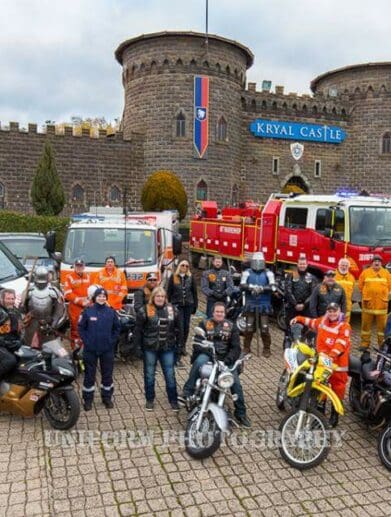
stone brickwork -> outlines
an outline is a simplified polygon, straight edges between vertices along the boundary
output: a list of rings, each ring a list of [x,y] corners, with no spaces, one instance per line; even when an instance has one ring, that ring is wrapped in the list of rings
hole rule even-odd
[[[191,32],[164,32],[140,36],[123,42],[114,53],[123,69],[122,77],[125,99],[121,131],[114,137],[107,137],[102,130],[98,139],[91,139],[85,130],[81,137],[74,137],[70,129],[65,129],[65,135],[57,135],[53,126],[48,126],[46,134],[37,133],[36,125],[30,123],[28,131],[20,131],[16,123],[11,123],[9,129],[0,131],[0,207],[31,211],[29,195],[32,180],[46,137],[53,142],[57,166],[69,201],[64,213],[76,212],[93,204],[122,204],[122,197],[126,188],[128,207],[139,208],[140,192],[146,177],[159,169],[170,169],[180,177],[188,194],[190,206],[195,201],[197,184],[202,180],[207,184],[209,199],[216,199],[219,204],[230,203],[233,191],[237,192],[236,201],[251,199],[264,202],[270,193],[282,190],[291,184],[297,184],[310,193],[332,193],[339,189],[353,189],[387,193],[389,189],[386,179],[391,172],[391,153],[382,153],[382,136],[391,130],[391,63],[372,63],[347,67],[322,74],[311,82],[313,95],[285,94],[283,86],[276,86],[274,91],[258,91],[255,83],[246,84],[246,73],[255,58],[249,49],[237,42],[213,35],[205,39],[205,35]],[[255,137],[248,127],[255,118],[336,126],[345,130],[348,138],[341,144],[304,142],[304,155],[298,162],[292,158],[290,147],[292,141]],[[197,157],[193,143],[194,81],[196,74],[209,76],[209,147],[203,159]],[[177,137],[176,120],[179,113],[185,117],[185,136]],[[228,125],[226,139],[218,139],[217,126],[222,116]],[[85,191],[81,202],[71,199],[76,183]],[[119,188],[120,199],[113,203],[110,199],[110,188]],[[320,161],[320,174],[315,174],[315,164]],[[273,170],[273,160],[278,161],[278,170]]]
[[[135,207],[138,202],[134,188],[130,189],[131,185],[143,181],[140,174],[142,157],[140,154],[143,144],[139,135],[133,135],[131,140],[125,142],[121,132],[111,137],[107,137],[105,131],[101,131],[100,138],[90,138],[88,130],[83,132],[82,136],[73,136],[71,127],[63,134],[55,134],[55,126],[47,126],[46,133],[37,133],[37,126],[30,123],[28,131],[20,131],[17,123],[11,123],[9,130],[0,130],[0,181],[3,186],[3,205],[6,209],[21,211],[32,211],[30,200],[30,192],[37,165],[43,151],[44,144],[47,139],[52,143],[56,164],[67,198],[66,214],[74,213],[85,209],[94,204],[106,204],[110,202],[110,189],[115,186],[119,189],[121,196],[118,204],[122,204],[122,197],[125,187],[127,187],[127,199],[129,207]],[[84,191],[83,199],[79,201],[71,198],[74,186],[79,185]]]

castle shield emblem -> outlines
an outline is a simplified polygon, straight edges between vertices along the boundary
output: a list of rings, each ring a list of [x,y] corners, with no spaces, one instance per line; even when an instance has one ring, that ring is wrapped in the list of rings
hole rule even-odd
[[[304,150],[304,145],[296,142],[296,143],[291,144],[290,147],[292,156],[295,160],[299,160],[302,158]]]

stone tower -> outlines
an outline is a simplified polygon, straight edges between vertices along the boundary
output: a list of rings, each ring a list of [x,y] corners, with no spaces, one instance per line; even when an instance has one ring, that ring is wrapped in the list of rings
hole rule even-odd
[[[131,139],[134,132],[144,135],[144,173],[145,177],[159,169],[170,169],[180,177],[189,196],[189,206],[196,199],[197,185],[203,181],[216,200],[221,204],[230,200],[233,186],[237,182],[240,175],[242,112],[241,97],[246,81],[246,72],[253,62],[253,55],[249,49],[237,42],[210,34],[206,42],[205,34],[190,32],[162,32],[140,36],[123,42],[115,52],[116,58],[123,68],[122,77],[125,97],[123,123],[124,139]],[[196,75],[209,76],[209,147],[204,159],[198,159],[193,146],[194,79]],[[177,136],[177,117],[185,120],[185,136]],[[226,135],[217,134],[221,123],[226,123]]]
[[[350,121],[348,137],[346,141],[343,162],[343,171],[345,176],[350,178],[351,185],[357,187],[364,186],[370,192],[377,192],[390,193],[389,179],[391,175],[391,156],[389,147],[391,136],[391,62],[381,62],[353,65],[328,72],[319,76],[312,81],[311,88],[316,96],[321,95],[326,98],[331,96],[347,101]]]

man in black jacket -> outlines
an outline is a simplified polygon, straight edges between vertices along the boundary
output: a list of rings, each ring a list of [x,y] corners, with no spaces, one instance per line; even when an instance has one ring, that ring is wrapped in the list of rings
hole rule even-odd
[[[148,303],[151,294],[153,289],[158,286],[158,278],[157,274],[153,272],[149,272],[146,277],[146,284],[141,288],[135,291],[134,296],[134,308],[136,313],[143,307]]]
[[[203,272],[201,280],[201,290],[207,299],[207,309],[206,313],[208,318],[212,317],[213,306],[218,300],[225,304],[228,296],[232,294],[234,287],[231,273],[227,270],[222,268],[223,264],[223,260],[221,256],[215,255],[212,261],[212,268]]]
[[[337,303],[341,308],[341,310],[345,315],[346,311],[346,295],[342,286],[335,281],[336,272],[333,270],[328,270],[325,274],[323,281],[313,291],[310,300],[310,317],[315,318],[322,316],[326,313],[327,307],[330,303]]]
[[[239,331],[235,324],[225,319],[225,306],[223,302],[216,302],[213,308],[212,318],[203,320],[198,326],[205,331],[207,339],[214,342],[217,359],[224,361],[225,364],[232,366],[240,356],[241,352]],[[199,371],[203,364],[211,360],[211,352],[200,346],[195,343],[191,360],[192,366],[188,379],[183,388],[183,394],[180,401],[189,397],[193,394],[196,382],[199,375]],[[234,402],[235,406],[235,411],[234,415],[237,421],[244,427],[251,428],[251,423],[246,414],[246,409],[243,392],[238,372],[236,369],[233,373],[234,379],[234,383],[231,389],[232,393],[237,395],[237,400]]]
[[[287,274],[285,280],[286,321],[285,342],[290,344],[291,336],[291,330],[290,321],[297,316],[311,316],[309,306],[311,295],[317,284],[318,283],[316,277],[308,271],[308,264],[305,256],[300,256],[297,263],[297,268],[292,272]]]

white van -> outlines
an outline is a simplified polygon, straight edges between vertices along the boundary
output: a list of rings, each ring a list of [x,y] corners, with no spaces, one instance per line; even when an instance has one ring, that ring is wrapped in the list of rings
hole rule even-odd
[[[20,262],[2,242],[0,242],[0,289],[7,288],[14,289],[19,301],[27,285],[27,277],[28,273],[24,266]]]

